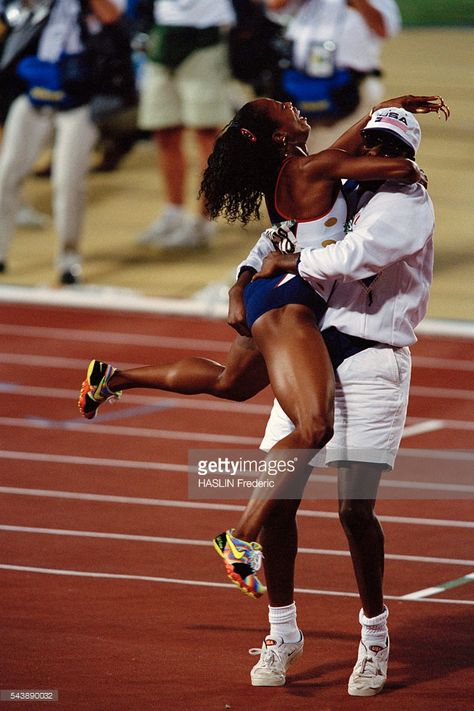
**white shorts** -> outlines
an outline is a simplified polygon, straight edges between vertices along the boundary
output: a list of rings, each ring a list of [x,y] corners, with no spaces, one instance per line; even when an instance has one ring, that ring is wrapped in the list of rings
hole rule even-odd
[[[233,116],[229,86],[229,75],[226,43],[216,45],[195,51],[174,70],[150,61],[145,64],[141,84],[138,117],[138,127],[147,130],[155,130],[180,126],[191,128],[222,128]]]
[[[315,466],[324,462],[329,466],[341,461],[353,461],[380,464],[389,470],[393,467],[404,427],[408,402],[411,367],[411,355],[408,347],[397,348],[381,345],[366,349],[346,359],[338,368],[335,395],[335,413],[334,436],[325,448],[325,457],[321,462],[321,453],[311,463]],[[267,451],[295,428],[276,400],[275,401],[260,448]]]

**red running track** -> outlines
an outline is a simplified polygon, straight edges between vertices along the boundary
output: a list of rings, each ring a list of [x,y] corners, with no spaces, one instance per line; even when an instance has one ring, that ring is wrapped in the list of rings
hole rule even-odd
[[[401,461],[407,483],[418,482],[422,467],[433,472],[444,458],[449,476],[438,499],[427,499],[422,490],[388,488],[378,505],[387,540],[386,592],[390,611],[392,645],[389,680],[383,695],[374,699],[350,698],[345,690],[359,641],[358,598],[344,538],[331,499],[304,501],[299,519],[301,549],[297,567],[298,619],[306,638],[305,654],[283,688],[252,688],[248,673],[255,660],[246,651],[260,644],[266,630],[266,600],[251,601],[228,584],[209,542],[213,535],[236,522],[240,502],[189,501],[186,468],[188,447],[247,447],[259,441],[272,398],[268,390],[244,405],[202,397],[188,398],[144,390],[127,393],[113,408],[104,407],[94,423],[80,420],[76,407],[77,392],[91,356],[122,365],[172,361],[185,353],[223,360],[233,334],[225,324],[200,319],[6,304],[0,318],[1,553],[0,558],[2,641],[0,657],[0,689],[58,689],[60,701],[52,708],[97,711],[187,711],[235,709],[382,709],[399,711],[417,705],[427,711],[467,709],[472,704],[471,687],[473,585],[472,490],[469,479],[474,446],[472,371],[474,340],[423,336],[413,349],[415,374]],[[44,708],[45,702],[21,703],[20,708]]]

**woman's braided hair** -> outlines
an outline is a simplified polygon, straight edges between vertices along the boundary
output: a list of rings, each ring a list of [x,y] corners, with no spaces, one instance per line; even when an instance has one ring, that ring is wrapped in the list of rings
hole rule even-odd
[[[278,171],[281,164],[281,155],[272,137],[277,124],[270,119],[267,112],[250,101],[242,107],[231,122],[224,128],[217,138],[202,179],[200,194],[204,196],[205,204],[211,218],[223,215],[230,223],[239,220],[245,225],[252,219],[260,219],[260,208],[263,196],[273,192]]]

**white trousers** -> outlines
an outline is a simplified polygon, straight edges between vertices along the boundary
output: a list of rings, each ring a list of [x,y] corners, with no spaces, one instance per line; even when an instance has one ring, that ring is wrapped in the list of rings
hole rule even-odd
[[[380,345],[376,347],[370,347],[344,360],[337,370],[335,401],[334,436],[326,446],[323,459],[320,455],[311,462],[313,466],[325,463],[329,465],[341,461],[364,462],[379,464],[388,469],[393,467],[405,424],[409,393],[411,370],[411,355],[408,347],[395,348],[387,345]],[[294,425],[275,399],[260,449],[267,451],[294,430]]]
[[[90,153],[95,144],[98,134],[96,126],[92,123],[88,104],[62,113],[48,108],[35,109],[25,94],[13,101],[6,120],[0,154],[0,261],[6,261],[15,225],[15,217],[19,204],[21,184],[29,173],[41,151],[54,135],[52,171],[53,196],[53,215],[58,238],[56,265],[62,271],[70,267],[71,261],[80,259],[78,255],[85,203],[85,180],[88,170]]]

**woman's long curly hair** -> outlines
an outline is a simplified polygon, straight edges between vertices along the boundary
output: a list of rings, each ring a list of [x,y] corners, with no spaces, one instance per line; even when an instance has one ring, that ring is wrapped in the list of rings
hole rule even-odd
[[[277,124],[270,119],[266,111],[252,101],[244,105],[217,137],[213,151],[209,157],[207,167],[204,172],[199,194],[204,196],[205,204],[211,218],[223,215],[229,222],[240,221],[245,225],[253,219],[260,219],[260,207],[264,195],[273,192],[282,157],[277,145],[272,139]]]

